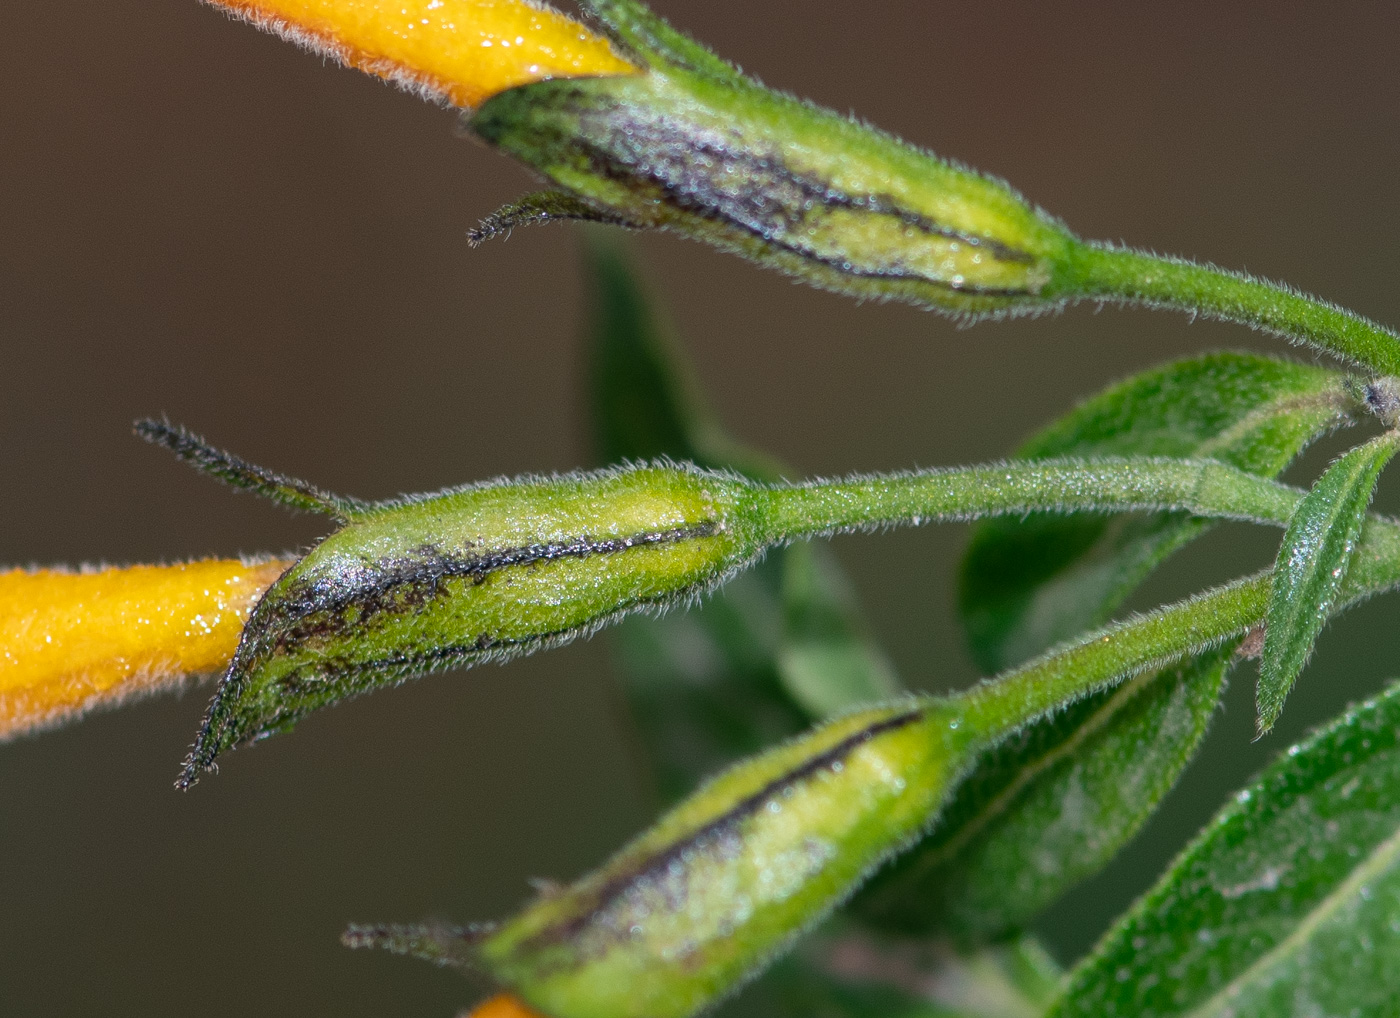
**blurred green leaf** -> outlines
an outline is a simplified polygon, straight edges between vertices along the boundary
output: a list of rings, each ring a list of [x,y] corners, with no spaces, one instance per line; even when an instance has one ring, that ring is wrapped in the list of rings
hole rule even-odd
[[[692,790],[702,777],[805,729],[814,720],[899,691],[899,685],[885,657],[872,642],[844,578],[828,549],[802,544],[776,550],[758,568],[736,578],[698,608],[657,619],[627,619],[615,632],[628,701],[661,796],[669,802]],[[605,462],[669,457],[713,468],[729,468],[759,479],[776,479],[782,472],[776,461],[733,440],[719,427],[688,364],[615,243],[591,234],[586,255],[590,294],[591,402],[596,447]]]
[[[1021,926],[1067,890],[1105,865],[1146,821],[1194,753],[1214,711],[1232,655],[1233,644],[1179,666],[1143,676],[1086,699],[985,753],[961,785],[931,836],[876,877],[853,903],[859,914],[879,927],[911,935],[945,930],[964,942],[993,939]]]
[[[974,1013],[941,1006],[886,981],[840,979],[810,964],[801,958],[791,956],[780,961],[753,985],[744,991],[743,1011],[771,1018],[982,1018]]]
[[[1343,454],[1323,473],[1296,510],[1280,547],[1273,576],[1258,683],[1258,727],[1261,734],[1270,731],[1333,608],[1352,558],[1381,471],[1395,453],[1400,440],[1396,432],[1389,432]]]
[[[1214,353],[1169,364],[1132,377],[1094,397],[1028,441],[1016,455],[1024,460],[1072,456],[1146,455],[1217,459],[1261,476],[1275,476],[1316,436],[1347,421],[1352,399],[1345,391],[1343,375],[1319,368],[1245,353]],[[1106,620],[1147,575],[1170,554],[1204,532],[1211,523],[1180,513],[1103,517],[1034,514],[1023,521],[986,521],[977,527],[961,570],[960,605],[975,660],[989,673],[1003,670]]]
[[[848,582],[827,549],[810,544],[797,544],[782,550],[782,594],[784,625],[776,666],[787,691],[813,719],[834,716],[857,704],[880,701],[896,695],[902,688],[888,659],[867,635]]]
[[[753,754],[806,729],[812,720],[790,696],[775,666],[781,627],[781,608],[776,599],[778,562],[771,558],[733,581],[702,605],[655,619],[636,617],[624,620],[612,633],[628,705],[644,755],[643,766],[650,769],[659,796],[668,804],[694,789],[704,776],[714,773],[740,757]]]
[[[1163,877],[1075,970],[1053,1016],[1270,1018],[1287,1015],[1342,1015],[1372,1018],[1397,1014],[1397,972],[1400,968],[1400,685],[1348,713],[1280,758],[1211,822]]]
[[[966,955],[955,952],[946,943],[873,940],[859,935],[824,936],[819,934],[793,954],[781,960],[745,990],[735,1011],[773,1018],[1037,1018],[1058,994],[1061,971],[1035,939],[1025,938]]]
[[[611,246],[595,239],[587,249],[591,301],[591,387],[595,448],[604,463],[669,456],[699,462],[704,439],[706,411],[702,407],[695,382],[637,286],[620,254]]]
[[[591,299],[588,328],[590,346],[589,375],[591,413],[595,451],[605,464],[667,457],[717,469],[729,468],[759,480],[776,480],[782,471],[776,461],[731,439],[723,430],[703,396],[697,378],[654,305],[636,279],[618,244],[603,234],[590,231],[585,252],[586,285]]]

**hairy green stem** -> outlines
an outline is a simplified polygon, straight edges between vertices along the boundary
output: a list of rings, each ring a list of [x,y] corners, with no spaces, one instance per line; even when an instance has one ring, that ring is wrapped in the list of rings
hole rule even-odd
[[[958,722],[979,738],[991,742],[1029,721],[1103,687],[1216,646],[1263,623],[1268,608],[1272,575],[1268,570],[1128,620],[1100,628],[956,697],[965,709]],[[1400,584],[1400,524],[1374,515],[1369,518],[1332,615]]]
[[[776,544],[821,534],[886,525],[1044,511],[1184,510],[1197,515],[1285,524],[1303,493],[1212,460],[1125,459],[1037,461],[788,485],[768,484],[667,462],[550,479],[526,478],[376,504],[341,498],[246,462],[168,424],[146,422],[137,430],[208,473],[299,508],[314,508],[337,517],[344,524],[291,568],[258,603],[219,688],[180,781],[185,788],[225,750],[285,729],[316,708],[449,664],[463,665],[556,645],[630,612],[674,603],[711,587]]]
[[[1120,303],[1174,309],[1249,326],[1293,341],[1317,346],[1341,358],[1385,375],[1400,374],[1400,335],[1356,313],[1276,283],[1211,266],[1104,244],[1080,243],[1067,255],[1068,271],[1058,282],[1063,295],[1075,298],[1099,298]]]
[[[931,522],[1040,511],[1186,510],[1195,514],[1286,526],[1305,493],[1212,460],[1124,459],[1037,461],[760,488],[762,528],[770,541],[893,524]],[[1163,666],[1247,632],[1264,620],[1269,601],[1272,574],[1266,571],[1135,618],[1096,630],[960,695],[956,722],[974,741],[994,741],[1033,718],[1112,683]],[[1368,519],[1353,564],[1337,601],[1337,610],[1400,583],[1400,524],[1374,515]]]
[[[1247,632],[1264,618],[1270,590],[1270,574],[1266,572],[1233,582],[1179,603],[1095,631],[968,691],[957,699],[966,708],[958,723],[989,742],[1041,715],[1113,683],[1168,664]],[[1400,562],[1395,563],[1395,580],[1400,580]]]
[[[1286,526],[1303,492],[1214,461],[1153,458],[1108,458],[1090,461],[1073,459],[1023,462],[820,481],[762,489],[755,496],[762,506],[764,538],[769,542],[894,524],[955,521],[1042,511],[1054,512],[1183,510],[1199,515]]]

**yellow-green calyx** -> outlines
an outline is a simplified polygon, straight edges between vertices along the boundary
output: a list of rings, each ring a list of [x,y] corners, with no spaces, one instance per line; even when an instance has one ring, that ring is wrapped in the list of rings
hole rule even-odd
[[[563,192],[534,196],[483,223],[478,239],[523,222],[560,218],[585,218],[680,232],[804,278],[813,284],[861,297],[896,298],[967,315],[1039,309],[1059,301],[1051,280],[1072,238],[1059,224],[1033,208],[1003,183],[957,166],[849,118],[764,88],[632,3],[595,4],[605,25],[647,71],[635,76],[547,82],[508,91],[487,102],[470,122],[475,133],[548,176]]]
[[[579,1018],[680,1018],[708,1004],[842,897],[875,865],[924,829],[958,770],[957,733],[945,712],[931,702],[909,703],[854,713],[730,770],[708,784],[602,868],[560,894],[546,895],[480,943],[480,963],[544,1012]]]
[[[190,784],[223,751],[289,728],[314,709],[430,671],[512,656],[566,641],[622,614],[697,595],[755,556],[762,547],[744,513],[743,484],[722,475],[692,468],[641,466],[569,476],[494,482],[371,506],[342,500],[322,508],[343,513],[344,525],[283,574],[256,605],[210,709],[181,781]]]
[[[849,893],[868,871],[924,831],[967,760],[970,740],[954,705],[927,699],[912,700],[853,713],[734,767],[708,783],[603,867],[562,891],[547,891],[517,916],[496,929],[461,930],[403,927],[353,927],[346,939],[353,946],[373,945],[482,969],[544,1013],[569,1018],[682,1018],[713,1002]]]

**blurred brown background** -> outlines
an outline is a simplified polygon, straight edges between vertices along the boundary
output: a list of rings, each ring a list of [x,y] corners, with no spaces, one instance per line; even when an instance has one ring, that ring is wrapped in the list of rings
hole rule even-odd
[[[454,117],[355,73],[335,69],[192,1],[9,3],[0,58],[0,564],[122,562],[296,548],[320,525],[218,487],[129,436],[132,418],[163,412],[256,461],[359,496],[385,496],[512,472],[588,464],[579,382],[577,237],[569,227],[526,230],[472,252],[465,229],[532,185],[525,172],[457,133]],[[647,822],[646,796],[630,774],[612,701],[605,638],[506,666],[434,678],[317,715],[294,734],[229,758],[221,775],[180,796],[170,786],[209,690],[153,700],[0,749],[0,1011],[7,1015],[448,1016],[479,992],[452,972],[337,946],[346,920],[488,919],[513,909],[531,877],[574,877]],[[1400,322],[1398,9],[1375,3],[813,3],[808,0],[657,0],[658,9],[764,78],[1007,178],[1081,232],[1279,276],[1390,323]],[[1109,381],[1169,357],[1218,346],[1281,348],[1246,331],[1157,314],[1077,309],[1061,317],[964,329],[904,306],[856,306],[671,237],[645,237],[635,245],[726,420],[738,434],[812,473],[965,463],[1005,455],[1021,436]],[[1040,929],[1065,958],[1081,952],[1236,784],[1304,729],[1400,671],[1400,601],[1376,601],[1330,629],[1274,737],[1250,744],[1252,669],[1241,669],[1206,750],[1168,806],[1118,864],[1045,917]],[[967,532],[956,527],[838,541],[880,634],[910,681],[939,689],[974,679],[952,616],[950,573]],[[1168,569],[1141,605],[1262,565],[1277,536],[1228,529]],[[1400,486],[1386,479],[1381,503],[1400,508]]]

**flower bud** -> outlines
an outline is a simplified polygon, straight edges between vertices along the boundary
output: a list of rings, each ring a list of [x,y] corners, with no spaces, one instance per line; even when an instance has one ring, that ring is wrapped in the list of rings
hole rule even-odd
[[[914,699],[846,716],[729,769],[690,797],[604,866],[566,889],[546,891],[519,915],[495,929],[448,929],[425,927],[353,927],[344,939],[352,946],[380,946],[445,963],[481,967],[531,1007],[554,1018],[683,1018],[711,1004],[752,974],[853,889],[869,871],[926,829],[966,762],[972,740],[952,703]]]
[[[187,786],[224,750],[284,730],[317,707],[438,669],[500,659],[564,642],[625,613],[697,595],[758,554],[760,547],[742,513],[745,482],[692,468],[655,465],[546,479],[500,481],[372,506],[323,495],[308,486],[262,472],[247,484],[302,507],[318,497],[347,521],[272,585],[251,614],[236,654],[219,687],[181,781]],[[229,480],[240,468],[203,446],[201,465]]]
[[[700,239],[828,288],[861,297],[896,298],[965,315],[1041,310],[1056,305],[1054,274],[1073,238],[1057,223],[1025,202],[1005,184],[950,164],[862,123],[763,88],[644,12],[638,4],[599,4],[599,14],[648,70],[640,76],[546,82],[504,92],[485,104],[470,123],[477,134],[548,176],[575,201],[574,216],[674,231]],[[513,225],[509,215],[493,219],[487,234]],[[632,31],[637,18],[653,22],[649,31]]]

